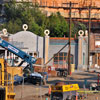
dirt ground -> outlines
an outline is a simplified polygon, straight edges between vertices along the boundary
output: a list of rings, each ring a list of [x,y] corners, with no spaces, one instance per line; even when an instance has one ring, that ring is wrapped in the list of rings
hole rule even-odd
[[[79,84],[80,90],[87,90],[88,92],[90,84],[92,83],[96,83],[98,78],[97,75],[98,77],[98,73],[94,72],[95,73],[85,72],[75,72],[77,73],[73,73],[72,75],[65,78],[61,77],[49,77],[47,84],[43,86],[28,84],[24,84],[15,86],[15,90],[16,94],[15,99],[18,100],[50,100],[50,98],[46,96],[43,96],[48,93],[49,87],[51,85],[56,83],[57,82],[63,82],[72,84],[75,83]],[[80,99],[82,100],[100,100],[100,93],[82,93],[82,94],[85,98]],[[84,84],[85,81],[86,83],[86,87],[85,89],[83,88]],[[47,98],[49,99],[46,99]]]

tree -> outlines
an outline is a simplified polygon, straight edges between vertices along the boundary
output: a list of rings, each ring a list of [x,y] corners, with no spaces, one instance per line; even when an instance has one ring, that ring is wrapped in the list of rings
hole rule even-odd
[[[50,16],[49,17],[49,22],[48,29],[49,29],[51,34],[50,35],[50,36],[57,37],[63,37],[65,34],[67,37],[66,31],[67,33],[68,26],[67,22],[65,20],[60,14],[59,11],[57,14],[53,14]]]
[[[21,30],[21,28],[23,24],[27,24],[29,27],[29,29],[27,30],[31,31],[36,34],[42,36],[44,36],[44,32],[43,32],[46,28],[46,24],[47,26],[46,21],[47,23],[46,19],[47,21],[46,15],[42,13],[39,9],[37,5],[35,6],[32,4],[28,3],[24,3],[24,2],[20,4],[16,4],[15,0],[11,0],[13,1],[9,1],[11,2],[5,5],[5,13],[7,21],[3,26],[4,27],[5,27],[10,31],[8,32],[15,33],[20,30]],[[11,30],[11,26],[12,28],[14,30]]]
[[[85,24],[78,22],[76,23],[74,23],[75,28],[74,26],[73,28],[72,37],[76,35],[77,38],[78,35],[78,31],[81,30],[85,31],[86,29],[86,28]]]
[[[62,17],[60,13],[58,12],[54,14],[52,14],[48,17],[39,9],[38,4],[34,5],[30,3],[19,3],[17,4],[15,0],[11,0],[10,2],[5,4],[5,9],[6,23],[5,22],[2,26],[2,28],[7,28],[8,32],[12,33],[13,34],[17,32],[22,30],[22,28],[21,28],[23,24],[27,24],[29,27],[29,29],[28,30],[38,35],[43,36],[44,36],[44,31],[45,29],[49,29],[50,31],[50,36],[55,37],[64,37],[64,36],[68,37],[69,35],[69,25],[66,20]],[[73,22],[72,25],[72,36],[74,36],[80,28],[81,29],[85,29],[85,27],[82,23],[78,23],[76,26]]]

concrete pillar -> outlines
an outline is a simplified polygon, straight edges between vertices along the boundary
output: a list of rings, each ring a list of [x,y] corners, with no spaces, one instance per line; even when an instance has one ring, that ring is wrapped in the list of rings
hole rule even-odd
[[[44,41],[45,39],[44,44],[44,49],[45,47],[44,52],[44,64],[48,62],[48,57],[49,45],[49,32],[50,34],[49,30],[45,30],[44,32],[45,36]]]
[[[88,36],[86,36],[84,37],[85,41],[86,48],[85,53],[86,57],[85,58],[85,65],[88,66]]]
[[[45,36],[45,54],[44,59],[44,63],[47,63],[48,59],[48,55],[49,47],[49,36]]]
[[[82,47],[83,37],[79,36],[78,41],[78,68],[82,66]]]
[[[79,36],[78,41],[78,69],[86,69],[88,64],[87,60],[88,62],[88,36]],[[84,60],[84,65],[83,63]],[[84,56],[84,57],[83,58],[83,56]]]
[[[37,57],[39,57],[39,37],[37,35],[37,40],[36,38],[37,42],[36,45],[36,49]]]

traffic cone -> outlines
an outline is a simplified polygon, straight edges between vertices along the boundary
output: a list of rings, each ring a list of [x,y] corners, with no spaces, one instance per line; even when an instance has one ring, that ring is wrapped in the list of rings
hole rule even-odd
[[[70,70],[70,75],[72,75],[72,72]]]
[[[98,100],[98,97],[96,97],[96,100]]]
[[[49,88],[48,95],[51,95],[51,86],[49,84]]]
[[[76,92],[76,100],[78,100],[77,91]]]

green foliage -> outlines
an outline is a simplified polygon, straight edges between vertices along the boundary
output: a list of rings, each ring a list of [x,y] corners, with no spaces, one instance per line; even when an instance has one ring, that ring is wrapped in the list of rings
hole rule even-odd
[[[6,4],[5,7],[5,12],[7,21],[8,22],[4,24],[3,27],[6,27],[10,33],[15,33],[21,30],[21,28],[23,24],[27,24],[29,27],[29,29],[27,30],[31,31],[36,34],[42,36],[44,36],[44,31],[46,28],[47,23],[46,25],[47,20],[46,22],[47,19],[45,15],[39,10],[37,5],[35,6],[32,4],[28,3],[24,3],[24,2],[20,4],[15,4],[17,3],[13,0],[11,1],[9,2],[11,3]]]
[[[74,23],[75,27],[73,27],[73,31],[72,38],[74,34],[75,36],[75,33],[77,37],[78,35],[78,31],[81,30],[85,31],[86,30],[86,26],[82,23],[79,22],[75,24]]]
[[[10,3],[6,3],[5,6],[5,10],[6,20],[7,22],[2,25],[2,28],[7,28],[8,32],[12,33],[13,34],[17,32],[22,30],[22,26],[23,24],[27,24],[29,27],[29,29],[28,30],[38,35],[43,36],[44,36],[44,31],[45,29],[49,29],[50,31],[50,36],[55,37],[64,37],[64,36],[68,37],[69,35],[69,25],[65,19],[61,16],[59,12],[55,14],[52,14],[48,17],[43,13],[42,12],[38,7],[38,4],[34,5],[29,3],[18,3],[18,4],[14,1],[16,0],[11,0]],[[79,29],[84,29],[85,31],[85,25],[81,24],[83,23],[78,23],[76,26],[73,22],[71,26],[72,36],[73,36],[77,33]]]
[[[56,13],[58,14],[53,14],[50,16],[49,17],[49,21],[50,23],[48,25],[48,30],[49,28],[51,33],[50,36],[59,37],[63,37],[65,34],[67,37],[66,31],[67,33],[68,26],[67,22],[65,20],[60,14],[61,13]]]
[[[15,32],[21,31],[22,27],[21,29],[21,25],[20,27],[21,23],[21,20],[20,19],[16,19],[15,21],[12,20],[7,23],[6,23],[1,27],[5,28],[6,26],[7,30],[10,30],[7,32],[13,33],[17,33]],[[19,24],[20,24],[20,25],[19,25]]]
[[[83,24],[79,22],[78,23],[78,29],[80,30],[84,30],[85,31],[86,30],[86,26]]]

